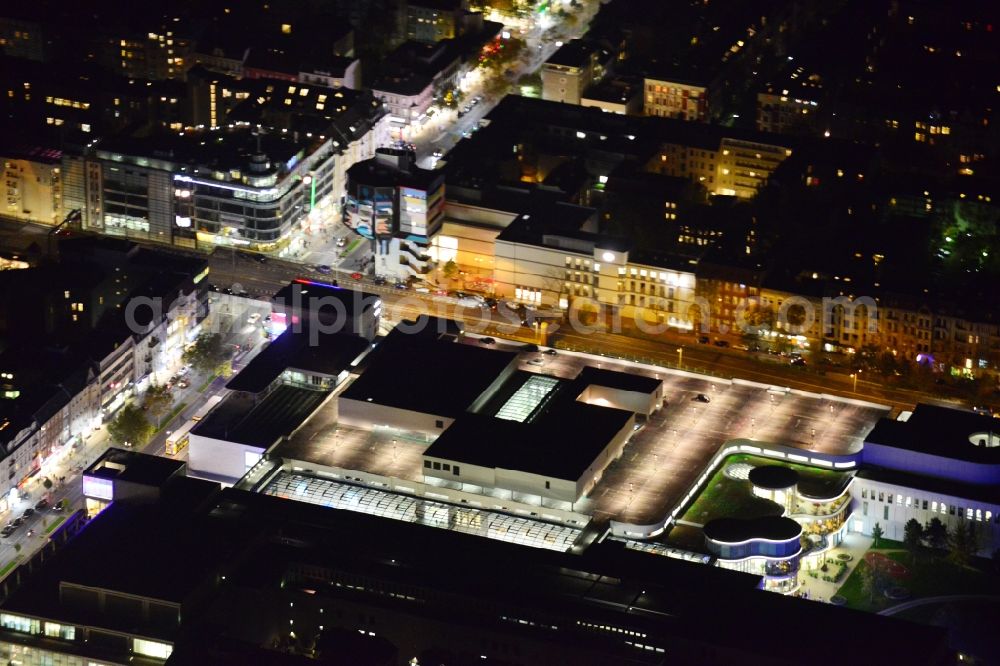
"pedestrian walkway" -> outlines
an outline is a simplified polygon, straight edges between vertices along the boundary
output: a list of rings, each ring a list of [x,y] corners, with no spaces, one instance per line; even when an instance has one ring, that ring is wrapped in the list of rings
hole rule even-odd
[[[848,533],[841,544],[823,554],[825,559],[837,559],[838,554],[847,553],[853,558],[849,561],[845,575],[835,583],[821,580],[823,575],[831,575],[836,571],[836,566],[830,566],[828,573],[816,572],[820,575],[816,578],[812,578],[807,571],[800,571],[799,576],[801,596],[814,600],[829,602],[830,599],[850,576],[855,568],[872,545],[872,539],[856,533]]]

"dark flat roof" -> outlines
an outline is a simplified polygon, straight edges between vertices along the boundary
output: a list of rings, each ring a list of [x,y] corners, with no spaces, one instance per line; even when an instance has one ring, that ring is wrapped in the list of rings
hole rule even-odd
[[[413,614],[445,613],[445,622],[453,626],[491,624],[497,630],[497,608],[510,608],[515,616],[550,618],[559,628],[551,640],[575,644],[600,654],[609,651],[608,663],[641,662],[644,652],[616,640],[622,651],[610,653],[609,643],[593,642],[600,632],[574,631],[576,620],[641,632],[670,652],[672,646],[703,644],[736,651],[745,663],[803,664],[802,646],[794,641],[771,639],[775,626],[790,635],[806,634],[820,627],[836,627],[842,650],[813,652],[804,661],[821,665],[842,663],[844,651],[887,663],[943,663],[946,636],[940,628],[924,627],[917,633],[909,622],[757,590],[760,577],[627,549],[622,542],[609,539],[590,545],[582,555],[529,548],[471,535],[230,489],[223,494],[247,508],[238,511],[260,522],[277,523],[285,540],[261,540],[229,579],[266,590],[281,583],[290,561],[365,577],[380,589],[415,589],[429,601],[411,608]],[[344,548],[344,535],[350,535],[351,548]],[[338,595],[350,593],[344,588],[336,588]]]
[[[246,367],[228,382],[226,386],[230,390],[258,393],[264,390],[288,368],[334,376],[349,368],[352,362],[365,352],[370,346],[368,341],[360,337],[344,333],[322,333],[315,336],[315,344],[310,344],[310,331],[304,326],[299,330],[289,327],[248,363]]]
[[[447,341],[421,333],[406,333],[398,327],[390,332],[366,358],[361,374],[343,393],[341,397],[424,413],[453,417],[459,416],[493,383],[514,360],[518,354]]]
[[[633,416],[632,412],[576,401],[582,387],[571,382],[560,382],[524,422],[496,418],[495,414],[511,396],[536,374],[518,371],[494,391],[475,413],[464,414],[433,442],[423,455],[482,466],[515,470],[576,481],[608,444],[627,424]]]
[[[623,372],[589,366],[585,366],[574,380],[584,388],[590,385],[596,385],[619,390],[651,394],[655,392],[662,384],[662,380],[640,374]]]
[[[381,296],[344,287],[328,282],[299,278],[281,288],[272,298],[276,304],[308,311],[314,304],[318,304],[324,311],[334,312],[332,304],[326,304],[314,299],[333,299],[343,305],[345,314],[351,316],[362,313],[379,301]]]
[[[873,430],[865,438],[865,442],[968,462],[987,464],[1000,464],[1000,447],[986,447],[973,445],[968,438],[975,433],[1000,433],[1000,420],[977,413],[925,404],[918,404],[906,422],[887,418],[880,419]]]
[[[730,543],[736,543],[755,538],[786,541],[795,538],[802,533],[802,527],[795,521],[789,518],[778,516],[770,516],[750,519],[720,518],[711,520],[703,526],[703,531],[706,537],[715,541]]]
[[[192,430],[192,434],[266,448],[279,438],[289,434],[309,416],[329,394],[329,392],[283,385],[273,390],[259,404],[238,394],[231,394]]]
[[[204,514],[182,510],[167,501],[156,505],[142,505],[114,502],[52,557],[47,558],[39,573],[28,578],[3,604],[4,612],[18,612],[73,624],[101,627],[158,638],[173,639],[178,628],[153,624],[138,614],[97,613],[90,607],[60,602],[60,582],[104,589],[176,603],[184,602],[198,589],[209,583],[214,571],[233,562],[257,528],[249,528],[243,523],[215,520]]]
[[[97,461],[84,471],[84,475],[106,479],[110,479],[152,486],[161,486],[177,473],[184,469],[185,465],[183,461],[117,448],[110,448]]]
[[[794,470],[788,467],[780,465],[763,465],[765,466],[754,467],[749,473],[748,478],[752,485],[765,489],[780,490],[786,489],[796,485],[799,479],[799,474]]]

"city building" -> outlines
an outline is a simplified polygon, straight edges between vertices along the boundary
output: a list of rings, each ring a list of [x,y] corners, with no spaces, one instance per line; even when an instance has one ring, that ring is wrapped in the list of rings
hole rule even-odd
[[[59,151],[35,147],[20,150],[0,149],[0,158],[3,162],[4,169],[3,173],[5,198],[3,212],[5,217],[56,224],[62,221],[64,214],[62,196],[61,155]]]
[[[771,87],[757,94],[757,118],[756,127],[759,131],[779,134],[814,133],[820,121],[817,100],[813,97],[803,97],[801,92],[790,93],[789,89],[776,90]]]
[[[406,0],[406,39],[422,42],[434,43],[446,39],[452,39],[460,35],[462,28],[462,18],[468,9],[467,0]]]
[[[448,39],[433,43],[423,43],[411,40],[403,43],[386,58],[379,78],[371,84],[372,93],[384,103],[390,117],[390,122],[399,137],[405,138],[405,128],[421,122],[437,93],[452,87],[460,70],[461,56],[455,40]]]
[[[705,85],[668,78],[661,75],[647,74],[643,79],[644,96],[642,103],[642,112],[648,116],[675,118],[689,121],[706,122],[709,116],[708,101],[708,91]]]
[[[974,532],[978,554],[988,557],[1000,544],[1000,495],[996,492],[1000,477],[1000,431],[995,418],[963,410],[918,404],[912,413],[905,413],[896,419],[883,418],[866,437],[862,458],[864,463],[852,487],[854,506],[851,529],[870,536],[874,525],[879,524],[886,538],[902,540],[906,523],[913,518],[925,526],[932,518],[938,518],[952,534],[961,528]]]
[[[613,540],[593,541],[581,555],[477,538],[459,530],[432,529],[435,516],[425,512],[417,525],[338,508],[340,491],[316,498],[319,478],[300,477],[286,497],[233,489],[175,474],[146,473],[144,461],[131,458],[122,473],[153,491],[141,496],[118,494],[116,481],[112,503],[61,545],[20,566],[6,582],[0,609],[0,655],[25,664],[61,663],[240,664],[312,659],[363,666],[388,666],[403,663],[544,663],[568,659],[589,666],[661,663],[668,653],[686,662],[795,664],[801,662],[802,646],[793,641],[759,640],[777,625],[801,635],[821,625],[843,628],[842,651],[864,651],[866,658],[938,665],[955,658],[943,630],[930,627],[914,633],[911,623],[888,617],[864,614],[760,591],[761,577],[635,551]],[[844,658],[840,651],[814,655],[813,662],[826,666]],[[344,535],[350,535],[351,548],[344,548]]]
[[[642,108],[642,99],[641,92],[638,86],[627,80],[619,78],[611,78],[591,85],[581,94],[580,105],[584,107],[596,107],[605,112],[626,115],[637,115]]]
[[[584,94],[589,86],[602,80],[613,61],[613,55],[599,44],[577,39],[563,44],[542,66],[541,74],[542,82],[542,99],[550,101],[579,105]]]
[[[323,109],[328,104],[335,107],[311,124],[310,131],[254,131],[242,125],[215,132],[204,130],[157,134],[140,140],[115,137],[102,142],[71,170],[75,179],[84,185],[66,194],[67,204],[89,210],[84,219],[85,228],[108,234],[191,247],[220,244],[264,250],[278,248],[292,229],[327,222],[337,207],[349,161],[371,155],[384,128],[382,111],[361,93],[271,83],[270,95]],[[246,115],[260,117],[261,109],[246,109]],[[99,186],[101,198],[99,206],[91,198]],[[267,106],[267,99],[245,101]]]
[[[342,209],[344,224],[373,243],[375,274],[395,280],[424,279],[434,266],[428,253],[430,239],[441,229],[445,200],[445,179],[442,173],[417,167],[414,153],[408,149],[379,148],[372,159],[357,163],[348,170],[347,192]]]
[[[8,474],[0,485],[0,512],[18,506],[17,488],[46,469],[46,461],[56,453],[85,442],[100,425],[110,419],[123,404],[154,381],[164,382],[180,365],[183,350],[194,340],[207,313],[205,282],[207,263],[202,259],[167,256],[126,243],[89,238],[62,240],[60,265],[1,272],[3,290],[1,337],[5,347],[0,359],[3,370],[0,415],[0,434]]]
[[[639,250],[628,239],[596,233],[596,210],[561,203],[520,214],[496,237],[494,281],[495,295],[536,307],[590,310],[605,310],[611,315],[641,319],[653,323],[687,330],[691,328],[691,310],[695,297],[695,269],[688,259],[667,253]]]

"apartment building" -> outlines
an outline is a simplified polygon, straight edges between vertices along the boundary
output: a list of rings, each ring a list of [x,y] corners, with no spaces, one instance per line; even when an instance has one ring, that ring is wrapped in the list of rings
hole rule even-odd
[[[604,77],[614,58],[613,54],[599,45],[588,41],[576,39],[563,45],[544,63],[541,70],[542,86],[542,99],[547,100],[579,105],[586,89],[594,83],[598,82]]]
[[[649,116],[675,118],[690,121],[705,122],[708,118],[708,86],[655,75],[646,75],[643,79],[643,114]]]

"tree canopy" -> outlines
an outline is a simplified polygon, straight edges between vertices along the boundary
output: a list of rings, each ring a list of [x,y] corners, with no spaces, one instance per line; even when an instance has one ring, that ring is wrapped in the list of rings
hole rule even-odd
[[[145,414],[141,408],[132,404],[123,407],[108,426],[109,435],[114,442],[123,445],[137,447],[142,447],[152,438],[154,431],[152,424],[147,420]]]

